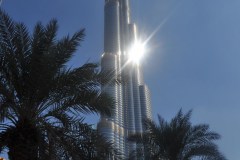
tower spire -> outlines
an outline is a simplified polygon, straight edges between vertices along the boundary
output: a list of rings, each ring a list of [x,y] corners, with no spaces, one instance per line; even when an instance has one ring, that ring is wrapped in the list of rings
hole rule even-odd
[[[120,32],[121,46],[120,44],[121,48],[121,52],[124,53],[126,52],[128,47],[127,48],[129,41],[129,31],[130,17],[130,13],[129,0],[119,0],[120,6]]]
[[[122,14],[120,15],[124,18],[122,19],[125,19],[126,24],[129,24],[130,22],[130,9],[129,0],[119,0],[120,5]]]
[[[141,74],[141,68],[137,65],[129,61],[129,47],[136,41],[136,28],[135,24],[131,23],[130,16],[130,7],[129,0],[105,0],[104,15],[104,53],[101,60],[101,70],[104,72],[109,72],[113,73],[109,79],[113,80],[113,83],[102,84],[103,91],[112,96],[115,102],[114,106],[113,115],[109,117],[102,114],[98,127],[99,131],[111,141],[112,141],[115,147],[126,157],[143,147],[127,140],[129,135],[137,133],[141,134],[145,131],[142,123],[142,119],[147,118],[151,118],[151,109],[149,93]],[[111,155],[109,160],[114,160],[114,155]],[[120,84],[115,83],[115,80],[121,80]]]

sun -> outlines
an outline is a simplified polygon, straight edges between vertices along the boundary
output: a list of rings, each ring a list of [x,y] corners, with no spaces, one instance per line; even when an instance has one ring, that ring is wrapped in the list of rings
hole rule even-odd
[[[143,56],[145,52],[145,44],[140,42],[141,41],[135,41],[131,48],[130,48],[129,52],[128,56],[129,54],[129,61],[131,61],[137,64],[139,64],[139,63]]]

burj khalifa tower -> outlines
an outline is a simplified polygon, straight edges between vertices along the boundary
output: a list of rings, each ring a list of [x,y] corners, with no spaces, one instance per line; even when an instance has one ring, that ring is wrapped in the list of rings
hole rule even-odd
[[[102,92],[105,92],[112,96],[115,101],[114,113],[110,117],[102,115],[99,123],[98,124],[98,130],[107,138],[112,141],[116,148],[127,157],[139,147],[134,143],[127,140],[128,136],[137,133],[144,133],[144,127],[141,121],[145,118],[151,118],[151,111],[150,94],[148,88],[144,82],[140,63],[135,62],[132,57],[132,55],[138,57],[142,49],[132,49],[138,41],[136,25],[130,21],[130,15],[129,0],[105,0],[104,13],[104,52],[101,61],[101,71],[112,73],[110,78],[111,82],[102,85]],[[114,157],[110,158],[114,160]]]

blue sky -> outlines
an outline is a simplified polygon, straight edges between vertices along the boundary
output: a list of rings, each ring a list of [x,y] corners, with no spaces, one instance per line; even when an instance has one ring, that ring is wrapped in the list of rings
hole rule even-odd
[[[218,143],[221,150],[229,160],[239,160],[240,154],[240,122],[240,54],[240,0],[131,0],[132,16],[133,21],[137,24],[141,37],[146,38],[150,35],[157,29],[159,29],[147,44],[148,51],[142,63],[144,71],[145,80],[151,90],[153,113],[156,117],[157,112],[169,121],[175,114],[181,107],[185,111],[193,109],[192,123],[196,124],[201,123],[206,123],[210,124],[210,128],[222,135],[222,139]],[[72,34],[81,28],[86,28],[86,37],[73,60],[68,64],[71,66],[78,66],[88,61],[98,62],[103,51],[103,10],[104,0],[26,0],[22,1],[18,0],[5,0],[1,6],[14,20],[23,22],[28,26],[31,32],[36,22],[40,21],[46,24],[51,18],[57,18],[59,23],[59,37],[68,34]],[[97,119],[96,116],[90,116],[86,119]]]

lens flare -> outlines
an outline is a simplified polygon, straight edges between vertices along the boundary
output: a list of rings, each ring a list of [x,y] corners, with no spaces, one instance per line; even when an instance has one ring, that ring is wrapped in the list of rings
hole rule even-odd
[[[145,52],[145,44],[141,43],[140,41],[136,41],[132,46],[129,51],[129,60],[133,62],[138,64],[141,59],[143,56]]]

